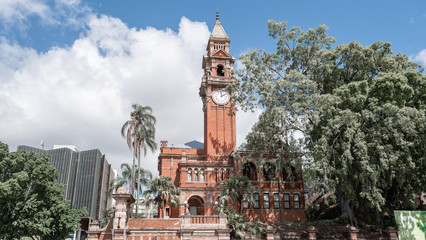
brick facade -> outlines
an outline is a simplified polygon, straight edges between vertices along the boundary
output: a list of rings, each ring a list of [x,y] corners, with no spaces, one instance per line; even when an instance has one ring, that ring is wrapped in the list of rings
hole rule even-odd
[[[180,204],[176,207],[167,206],[168,216],[161,216],[163,210],[158,210],[161,218],[176,218],[184,214],[186,202],[189,206],[189,211],[194,215],[215,215],[218,197],[221,191],[220,183],[232,175],[243,175],[244,160],[237,160],[231,157],[231,153],[236,149],[236,120],[235,109],[230,98],[227,98],[223,92],[214,93],[223,89],[236,80],[230,73],[236,59],[229,54],[230,41],[217,17],[215,25],[207,45],[207,54],[203,56],[202,66],[204,70],[199,93],[203,103],[204,121],[204,149],[168,147],[166,141],[161,141],[161,152],[159,156],[158,168],[160,175],[172,177],[174,185],[181,188]],[[278,193],[278,188],[270,182],[262,180],[258,173],[254,170],[253,183],[263,189],[259,193],[259,207],[251,206],[243,212],[249,221],[260,220],[266,222],[278,222],[281,207],[283,220],[288,221],[302,221],[306,219],[304,208],[304,194],[302,175],[298,174],[296,183],[284,183],[286,191]],[[264,200],[269,196],[269,204],[265,204]]]

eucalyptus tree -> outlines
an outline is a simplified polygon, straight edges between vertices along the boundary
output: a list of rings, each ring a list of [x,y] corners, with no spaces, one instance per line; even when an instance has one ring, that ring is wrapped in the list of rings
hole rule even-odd
[[[413,207],[415,194],[426,191],[425,137],[425,124],[426,78],[420,65],[409,61],[406,55],[392,53],[391,44],[386,42],[376,42],[369,46],[363,46],[356,42],[333,47],[334,39],[326,34],[327,27],[323,25],[303,32],[299,27],[287,28],[287,22],[277,22],[270,20],[268,24],[270,36],[277,40],[277,51],[269,54],[263,50],[253,50],[239,57],[244,67],[236,73],[241,77],[230,88],[239,107],[245,110],[262,109],[263,111],[256,126],[248,138],[249,151],[264,151],[265,145],[277,146],[275,139],[285,140],[286,153],[303,153],[305,174],[313,181],[322,182],[326,191],[331,191],[339,201],[343,213],[351,224],[356,224],[355,210],[361,211],[369,218],[380,221],[393,220],[393,210]],[[276,112],[286,120],[275,116]],[[304,137],[298,139],[297,132]],[[264,144],[253,144],[262,140]]]
[[[297,141],[291,137],[294,133],[287,122],[286,114],[280,107],[275,107],[265,111],[260,117],[260,120],[253,126],[252,130],[246,137],[247,143],[244,147],[243,158],[255,161],[259,175],[263,177],[263,181],[269,181],[271,189],[277,187],[279,196],[281,192],[287,186],[292,188],[297,187],[301,188],[304,186],[297,185],[296,178],[301,167],[301,158],[303,154],[298,147]],[[282,209],[280,206],[279,211],[280,222],[282,220]]]
[[[145,200],[144,204],[148,205],[153,202],[163,209],[163,218],[165,215],[165,207],[168,205],[176,206],[179,202],[179,196],[181,192],[180,188],[176,187],[172,182],[172,177],[159,176],[148,182],[148,189],[144,191]]]

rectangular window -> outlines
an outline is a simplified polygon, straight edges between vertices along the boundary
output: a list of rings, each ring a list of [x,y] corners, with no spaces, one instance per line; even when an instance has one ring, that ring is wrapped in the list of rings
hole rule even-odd
[[[188,171],[188,182],[192,181],[192,172],[190,171]]]
[[[273,195],[274,203],[274,207],[275,209],[279,209],[280,207],[280,197],[278,193],[274,193]]]
[[[249,208],[249,204],[247,200],[248,199],[243,199],[243,207],[244,209],[248,209]]]
[[[259,197],[259,193],[255,193],[254,196],[254,202],[253,207],[256,209],[260,208]]]
[[[194,181],[197,182],[198,180],[198,172],[194,172]]]
[[[269,193],[263,193],[263,197],[264,207],[265,209],[269,209],[270,207],[270,202],[268,201],[270,201],[269,197]]]
[[[290,197],[289,193],[284,193],[284,207],[285,209],[289,209],[290,207]]]
[[[300,207],[300,203],[299,194],[295,194],[293,195],[294,207],[295,209],[299,209]]]
[[[165,216],[168,217],[170,212],[170,211],[169,207],[166,207],[165,211],[166,209]]]

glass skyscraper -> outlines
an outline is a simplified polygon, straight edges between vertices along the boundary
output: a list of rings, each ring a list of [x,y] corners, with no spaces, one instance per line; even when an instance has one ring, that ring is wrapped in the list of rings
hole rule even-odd
[[[106,160],[104,155],[97,149],[82,151],[78,151],[74,146],[54,146],[54,149],[48,150],[22,145],[16,149],[34,153],[37,155],[46,154],[50,155],[50,161],[58,171],[58,182],[65,185],[64,198],[71,201],[71,208],[79,209],[86,206],[90,218],[100,220],[104,211],[112,206],[112,200],[108,194],[109,182],[115,177],[110,164]]]

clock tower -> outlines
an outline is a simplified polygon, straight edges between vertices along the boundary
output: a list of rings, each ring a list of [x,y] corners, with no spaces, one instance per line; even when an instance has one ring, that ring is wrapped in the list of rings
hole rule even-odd
[[[216,21],[213,30],[208,42],[207,49],[207,54],[203,56],[202,68],[205,70],[200,89],[200,96],[203,102],[204,122],[204,147],[207,157],[212,160],[225,160],[236,147],[236,121],[231,96],[225,88],[230,84],[236,80],[231,74],[235,60],[229,53],[230,40],[221,24],[219,20],[219,15],[217,12]]]

